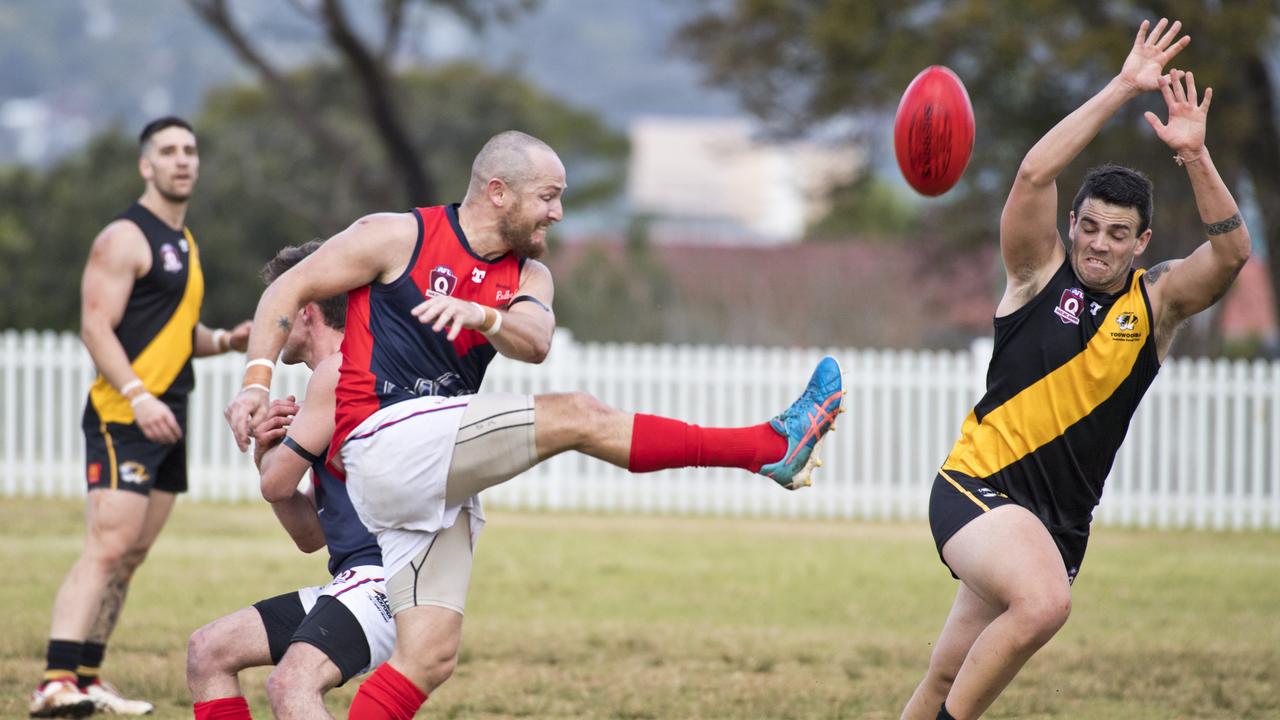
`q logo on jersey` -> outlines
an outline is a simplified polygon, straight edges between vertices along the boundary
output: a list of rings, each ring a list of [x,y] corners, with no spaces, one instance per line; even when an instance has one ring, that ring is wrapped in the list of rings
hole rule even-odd
[[[171,243],[164,243],[159,250],[162,260],[162,266],[164,270],[170,273],[175,273],[179,272],[183,269],[183,265],[176,248]]]
[[[458,282],[457,277],[449,267],[442,265],[438,265],[430,272],[429,279],[429,286],[427,294],[433,296],[451,296]]]
[[[1054,311],[1064,324],[1073,324],[1078,325],[1080,321],[1080,313],[1083,307],[1084,294],[1080,288],[1069,288],[1064,291],[1057,306]]]

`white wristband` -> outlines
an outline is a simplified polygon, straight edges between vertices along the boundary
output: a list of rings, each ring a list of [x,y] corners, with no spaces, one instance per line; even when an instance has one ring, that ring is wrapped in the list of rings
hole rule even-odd
[[[270,390],[267,386],[257,383],[253,383],[244,386],[241,391],[253,389],[261,390],[269,394],[270,394]]]
[[[269,370],[273,370],[275,365],[274,361],[264,358],[252,359],[246,363],[246,369],[256,366],[262,366],[268,368]]]
[[[130,402],[131,407],[136,408],[143,400],[155,397],[149,392],[145,391],[135,396]]]
[[[228,332],[224,329],[215,329],[212,333],[212,339],[216,349],[220,353],[225,353],[231,348]]]
[[[135,388],[143,386],[143,381],[140,379],[135,379],[121,387],[119,391],[122,396],[126,396]]]
[[[501,312],[494,308],[495,318],[491,327],[486,330],[481,331],[483,335],[490,338],[496,335],[500,330],[502,323],[502,316]]]

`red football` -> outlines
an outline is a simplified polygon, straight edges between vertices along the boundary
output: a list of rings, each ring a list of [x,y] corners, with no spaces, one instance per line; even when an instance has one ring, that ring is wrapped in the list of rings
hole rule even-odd
[[[927,196],[941,195],[954,186],[961,176],[971,156],[975,132],[974,116],[968,93],[958,76],[948,68],[941,66],[930,66],[919,73],[906,89],[895,114],[894,139],[897,161],[906,180],[918,192]]]

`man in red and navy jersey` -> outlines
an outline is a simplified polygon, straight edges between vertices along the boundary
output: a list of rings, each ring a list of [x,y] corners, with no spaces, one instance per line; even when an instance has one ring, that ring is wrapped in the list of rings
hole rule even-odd
[[[555,152],[541,140],[511,130],[492,137],[475,158],[467,194],[461,204],[365,216],[274,282],[259,301],[243,388],[225,410],[241,450],[267,413],[271,371],[298,309],[309,301],[351,291],[329,462],[346,477],[352,504],[381,547],[397,638],[392,658],[363,683],[350,709],[350,718],[411,718],[432,690],[451,676],[456,660],[475,539],[484,522],[477,493],[564,451],[575,450],[638,473],[687,466],[739,467],[765,475],[789,490],[808,485],[817,446],[833,426],[843,394],[839,365],[829,356],[819,364],[800,398],[772,421],[744,428],[710,429],[664,418],[620,412],[581,392],[537,396],[478,393],[486,367],[497,353],[525,362],[540,363],[548,354],[554,329],[552,276],[536,259],[544,252],[547,228],[561,219],[566,172]]]

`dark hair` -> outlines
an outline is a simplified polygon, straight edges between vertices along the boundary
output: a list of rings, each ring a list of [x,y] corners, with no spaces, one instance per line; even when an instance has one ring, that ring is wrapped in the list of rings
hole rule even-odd
[[[139,136],[139,142],[140,146],[144,146],[151,137],[162,130],[172,127],[180,127],[194,134],[194,130],[190,124],[184,119],[176,116],[166,116],[150,121],[142,130]]]
[[[313,239],[301,245],[283,247],[264,267],[261,274],[268,285],[314,252],[325,242],[321,239]],[[326,325],[334,329],[343,330],[345,326],[347,303],[347,295],[343,293],[332,297],[316,301],[321,310]]]
[[[1146,175],[1137,170],[1113,164],[1108,164],[1092,168],[1088,171],[1081,186],[1074,199],[1072,209],[1078,220],[1080,207],[1085,199],[1093,198],[1115,205],[1136,208],[1140,222],[1136,234],[1141,234],[1149,228],[1153,212],[1152,183]]]

